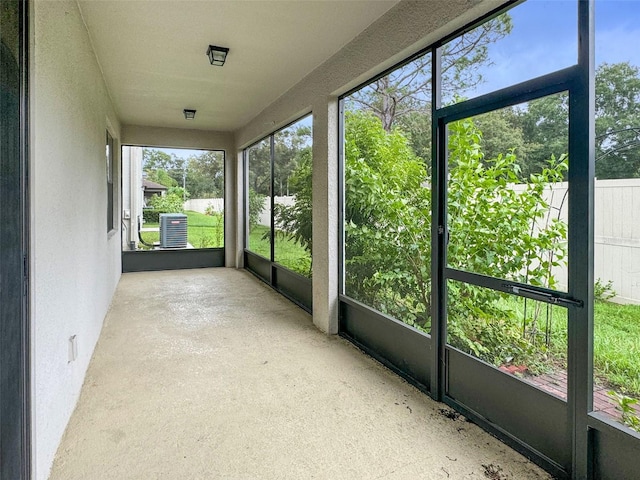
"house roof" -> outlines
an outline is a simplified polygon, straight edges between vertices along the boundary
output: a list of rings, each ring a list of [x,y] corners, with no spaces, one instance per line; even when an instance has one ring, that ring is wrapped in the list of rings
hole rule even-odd
[[[163,185],[146,179],[143,179],[142,183],[143,189],[148,190],[160,190],[165,191],[169,188]]]

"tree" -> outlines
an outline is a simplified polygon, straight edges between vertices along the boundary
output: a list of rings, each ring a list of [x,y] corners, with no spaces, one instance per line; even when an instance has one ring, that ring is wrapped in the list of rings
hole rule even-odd
[[[191,155],[187,161],[186,180],[185,178],[186,187],[192,198],[218,198],[223,196],[224,190],[224,152],[220,151],[207,151],[197,155]]]
[[[396,126],[406,137],[414,153],[423,160],[428,171],[431,171],[430,161],[431,157],[432,139],[432,125],[430,108],[408,113],[397,119]]]
[[[596,177],[600,179],[625,178],[640,178],[640,73],[638,67],[625,63],[603,64],[598,67],[595,80],[596,96],[595,124],[596,128],[596,161],[595,165]],[[528,149],[523,167],[523,172],[539,171],[551,153],[557,156],[568,151],[568,95],[561,93],[529,102],[528,108],[518,114],[520,121],[525,143]]]
[[[265,196],[271,196],[271,153],[269,140],[265,139],[248,149],[247,157],[248,161],[248,167],[249,187],[256,193]]]
[[[143,153],[143,169],[148,179],[169,187],[174,186],[183,186],[192,198],[222,197],[224,192],[224,151],[207,151],[191,155],[187,158],[180,158],[173,154],[169,154],[161,150],[144,148]]]
[[[183,185],[184,159],[180,159],[161,150],[155,149],[143,148],[143,160],[142,167],[148,179],[168,187]]]
[[[185,193],[182,187],[170,187],[165,195],[153,195],[149,201],[149,209],[145,209],[143,213],[144,221],[147,222],[155,223],[159,222],[159,214],[164,213],[183,213],[183,200]]]
[[[350,108],[364,108],[374,113],[381,121],[385,131],[390,131],[398,120],[412,113],[429,111],[431,101],[431,56],[426,54],[393,71],[350,96]],[[511,17],[505,13],[480,25],[469,32],[465,33],[443,46],[441,51],[442,95],[445,101],[479,84],[482,80],[480,68],[489,65],[488,46],[509,34],[512,28]]]
[[[515,153],[518,157],[520,165],[526,162],[527,155],[530,149],[527,143],[518,117],[516,111],[512,108],[505,108],[481,115],[473,118],[474,124],[482,134],[479,140],[484,157],[489,160],[495,158],[502,153],[511,152]],[[529,177],[526,174],[524,178]]]
[[[143,170],[147,171],[160,170],[166,171],[174,167],[174,160],[172,156],[160,150],[155,149],[143,148]]]
[[[547,159],[546,166],[538,172],[532,174],[522,184],[518,159],[513,150],[489,159],[483,152],[481,145],[482,133],[470,118],[450,124],[448,147],[450,159],[447,206],[450,237],[447,248],[447,260],[450,267],[475,273],[548,288],[557,288],[552,268],[566,264],[566,250],[567,228],[564,222],[550,214],[550,205],[545,196],[545,190],[562,180],[567,169],[567,159],[564,155]],[[538,325],[537,317],[526,317],[519,321],[507,303],[500,301],[505,295],[489,289],[477,287],[461,282],[448,282],[448,313],[449,343],[494,364],[499,364],[511,359],[520,362],[536,353],[535,337],[530,342],[525,336],[527,326],[536,332]]]
[[[345,189],[346,193],[345,216],[345,290],[348,295],[411,324],[428,326],[430,311],[430,188],[423,186],[428,179],[424,162],[413,153],[405,137],[397,130],[386,132],[380,120],[369,112],[348,112],[345,117]]]
[[[447,207],[450,238],[447,252],[449,266],[472,272],[550,288],[556,287],[551,267],[555,266],[565,259],[566,226],[560,219],[547,217],[550,206],[544,196],[545,188],[562,181],[568,165],[566,156],[547,158],[545,169],[530,176],[524,184],[520,181],[518,158],[512,150],[488,159],[482,151],[481,143],[482,134],[471,119],[451,123],[448,147],[450,158]],[[522,192],[513,187],[517,184],[522,188]]]
[[[248,194],[248,209],[249,230],[253,229],[258,224],[260,216],[264,210],[265,202],[265,196],[261,194],[256,192],[253,188],[250,188]]]
[[[601,179],[608,178],[631,178],[640,177],[640,118],[640,79],[638,67],[631,65],[627,62],[613,64],[601,64],[596,71],[596,177]]]
[[[311,255],[312,251],[312,157],[310,148],[306,148],[298,154],[298,163],[296,168],[292,173],[289,179],[290,187],[295,193],[295,203],[289,206],[276,204],[274,212],[276,225],[281,232],[290,236],[301,244],[300,245]]]
[[[293,195],[297,193],[288,180],[297,167],[300,160],[300,155],[306,155],[306,150],[311,151],[311,128],[303,125],[296,124],[277,132],[273,136],[273,173],[274,195],[281,196]],[[250,186],[257,193],[267,196],[271,196],[271,144],[270,137],[250,147],[248,151],[248,160],[249,164],[248,173]]]
[[[557,157],[564,154],[568,153],[569,111],[568,95],[564,93],[557,94],[537,99],[529,102],[526,110],[517,112],[517,117],[520,121],[527,152],[522,158],[523,178],[528,178],[531,174],[539,172],[545,167],[549,158],[553,155]]]
[[[292,195],[296,193],[295,186],[291,184],[290,177],[298,166],[301,160],[301,156],[310,155],[311,147],[311,128],[303,125],[296,124],[274,134],[274,195],[283,196]]]
[[[178,186],[178,182],[173,178],[164,170],[153,170],[146,172],[146,178],[149,180],[167,187],[171,187]]]

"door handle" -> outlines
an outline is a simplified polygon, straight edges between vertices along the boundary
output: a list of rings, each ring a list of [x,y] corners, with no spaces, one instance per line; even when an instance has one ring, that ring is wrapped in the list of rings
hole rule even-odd
[[[563,297],[558,295],[546,292],[543,292],[513,284],[506,283],[502,285],[508,292],[525,297],[551,304],[567,307],[572,306],[581,308],[584,306],[584,302],[576,299]]]

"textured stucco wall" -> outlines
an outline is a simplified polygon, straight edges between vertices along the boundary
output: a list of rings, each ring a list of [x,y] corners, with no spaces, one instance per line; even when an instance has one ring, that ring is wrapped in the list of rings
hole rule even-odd
[[[238,151],[271,132],[306,113],[313,112],[313,306],[314,323],[324,332],[337,333],[338,326],[338,185],[338,96],[431,44],[500,5],[503,1],[454,0],[450,1],[434,0],[409,1],[403,0],[332,57],[262,112],[243,128],[235,133]],[[243,175],[241,164],[237,163],[238,175]]]
[[[238,216],[237,201],[236,172],[234,135],[230,132],[222,132],[192,129],[177,129],[131,125],[123,125],[122,130],[122,144],[155,147],[203,149],[204,150],[225,150],[225,264],[228,268],[237,266],[237,231],[236,220]]]
[[[34,479],[46,479],[60,439],[78,399],[86,371],[120,274],[120,219],[115,222],[117,230],[107,234],[107,199],[105,145],[105,133],[108,127],[115,139],[115,161],[118,166],[120,127],[111,108],[108,94],[85,27],[75,1],[32,1],[31,8],[31,192],[32,263],[31,278],[33,454]],[[69,362],[69,338],[75,334],[77,341],[77,359]],[[114,198],[119,201],[119,177],[115,178]]]

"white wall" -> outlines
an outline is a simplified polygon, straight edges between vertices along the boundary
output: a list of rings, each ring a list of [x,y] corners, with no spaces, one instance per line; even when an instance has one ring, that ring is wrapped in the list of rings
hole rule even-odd
[[[605,284],[610,280],[616,295],[612,300],[621,303],[640,304],[640,179],[596,180],[594,184],[594,278]],[[567,194],[568,183],[557,183],[546,189],[543,195],[552,208],[550,216],[568,222],[568,212],[569,206]],[[553,269],[553,273],[561,288],[567,289],[567,266]],[[524,191],[524,185],[514,185],[514,191]],[[539,223],[544,225],[547,219],[546,215]]]
[[[240,187],[242,175],[241,150],[266,135],[309,112],[313,112],[313,319],[318,328],[329,333],[337,333],[338,323],[338,133],[338,96],[388,68],[504,2],[492,1],[479,2],[463,0],[424,0],[420,1],[402,1],[294,87],[268,107],[245,127],[236,132],[238,183]],[[238,239],[242,238],[243,224],[238,220]],[[243,211],[238,207],[240,218]]]
[[[134,246],[133,250],[137,249],[139,240],[138,235],[139,222],[142,218],[142,212],[144,201],[144,191],[142,185],[142,147],[128,147],[124,146],[121,150],[122,192],[122,221],[123,225],[122,240],[122,250],[132,250],[131,245],[132,241]],[[125,211],[127,212],[129,218],[126,218]]]
[[[110,104],[109,97],[86,30],[75,1],[33,1],[31,5],[30,84],[31,106],[31,249],[32,255],[31,276],[33,461],[34,479],[46,479],[59,442],[78,398],[86,371],[120,274],[120,231],[107,232],[107,204],[105,134],[108,124],[115,139],[116,165],[118,163],[120,128]],[[74,334],[77,339],[77,358],[69,363],[69,339]],[[117,176],[113,183],[118,188],[120,183]],[[119,230],[119,218],[114,224]],[[113,197],[120,199],[118,190]]]

